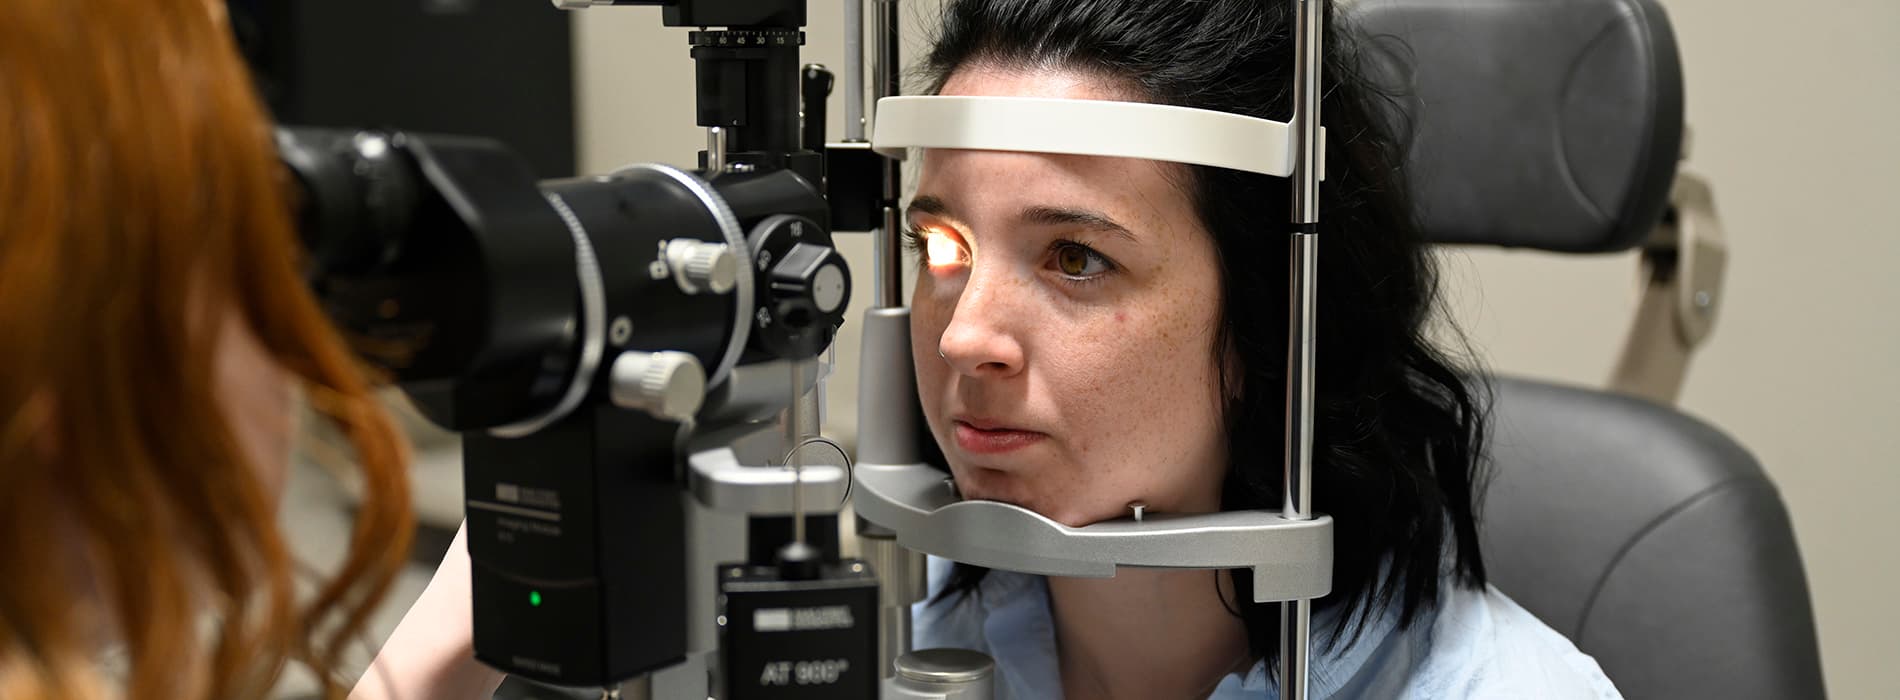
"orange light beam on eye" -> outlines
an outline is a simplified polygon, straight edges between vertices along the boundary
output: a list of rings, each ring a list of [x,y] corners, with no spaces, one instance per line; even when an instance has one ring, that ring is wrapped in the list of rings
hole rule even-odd
[[[926,239],[926,255],[927,263],[932,267],[942,267],[956,264],[960,262],[961,254],[960,246],[951,236],[939,231],[926,231],[924,235]]]

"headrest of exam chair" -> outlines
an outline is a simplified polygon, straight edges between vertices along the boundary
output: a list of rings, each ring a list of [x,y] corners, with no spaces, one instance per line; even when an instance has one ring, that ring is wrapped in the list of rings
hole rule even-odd
[[[1707,182],[1677,167],[1686,154],[1682,71],[1670,24],[1655,0],[1354,0],[1341,6],[1368,45],[1361,53],[1362,69],[1397,94],[1391,116],[1409,145],[1406,166],[1415,212],[1427,240],[1573,253],[1613,253],[1641,246],[1642,295],[1608,386],[1614,391],[1673,404],[1685,380],[1689,358],[1711,332],[1720,305],[1727,249]]]
[[[1676,44],[1667,19],[1655,0],[1348,0],[1339,7],[1362,31],[1366,67],[1384,87],[1398,91],[1400,134],[1411,129],[1408,175],[1425,236],[1436,242],[1492,245],[1577,253],[1619,252],[1642,244],[1663,217],[1684,146],[1683,82]]]

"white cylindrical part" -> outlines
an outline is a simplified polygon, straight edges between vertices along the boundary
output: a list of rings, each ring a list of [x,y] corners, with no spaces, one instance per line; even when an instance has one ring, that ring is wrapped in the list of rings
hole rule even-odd
[[[727,244],[702,241],[695,239],[673,239],[666,242],[665,250],[666,262],[679,288],[687,294],[709,293],[724,294],[731,291],[737,282],[738,262]]]
[[[845,302],[846,282],[845,272],[837,265],[828,263],[813,276],[812,297],[817,309],[823,313],[830,313],[838,309]]]
[[[710,178],[724,172],[727,166],[727,134],[721,126],[708,127],[707,133],[708,139],[706,177]]]
[[[703,368],[693,355],[681,352],[667,351],[651,353],[636,351],[627,351],[618,356],[612,366],[610,380],[610,397],[615,405],[632,410],[642,410],[662,420],[683,421],[692,418],[700,408],[705,396],[706,380]]]

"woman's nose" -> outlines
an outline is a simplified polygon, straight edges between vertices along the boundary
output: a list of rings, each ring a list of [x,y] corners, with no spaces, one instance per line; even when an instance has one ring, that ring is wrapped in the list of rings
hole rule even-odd
[[[1016,332],[1025,322],[1022,311],[1014,301],[1025,292],[1015,280],[995,269],[973,269],[957,301],[950,321],[944,330],[938,348],[940,356],[961,374],[973,377],[1006,377],[1020,372],[1024,365],[1024,349]]]

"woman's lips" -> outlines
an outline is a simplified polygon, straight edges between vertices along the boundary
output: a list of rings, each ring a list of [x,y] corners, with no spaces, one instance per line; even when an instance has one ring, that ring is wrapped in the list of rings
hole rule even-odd
[[[966,452],[978,454],[998,454],[1012,451],[1032,445],[1048,437],[1042,433],[1004,428],[990,429],[981,429],[963,421],[955,421],[955,435],[958,446]]]

